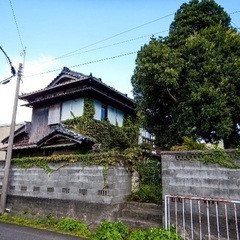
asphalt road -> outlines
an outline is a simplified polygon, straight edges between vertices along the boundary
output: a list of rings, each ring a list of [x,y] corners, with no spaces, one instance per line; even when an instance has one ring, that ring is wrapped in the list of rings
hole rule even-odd
[[[75,237],[47,231],[43,230],[40,230],[32,228],[21,226],[16,225],[14,224],[4,223],[0,222],[0,240],[84,240],[83,238]]]

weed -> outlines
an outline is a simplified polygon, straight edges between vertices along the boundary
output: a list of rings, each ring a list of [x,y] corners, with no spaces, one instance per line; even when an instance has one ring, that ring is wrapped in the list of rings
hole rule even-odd
[[[120,221],[116,222],[103,221],[98,227],[96,232],[93,238],[95,240],[122,240],[127,239],[128,231],[128,227],[127,229],[126,225],[121,222]]]
[[[73,219],[67,218],[62,218],[57,224],[57,229],[69,232],[68,231],[72,232],[81,233],[81,236],[90,236],[91,234],[91,233],[86,225],[81,221]]]
[[[49,225],[53,226],[57,224],[58,220],[56,219],[55,218],[52,213],[48,213],[46,216],[46,224]]]
[[[178,235],[174,229],[175,228],[171,228],[169,231],[164,229],[165,228],[150,228],[152,229],[140,230],[134,230],[130,235],[129,240],[146,240],[144,239],[153,240],[179,240],[183,239]]]

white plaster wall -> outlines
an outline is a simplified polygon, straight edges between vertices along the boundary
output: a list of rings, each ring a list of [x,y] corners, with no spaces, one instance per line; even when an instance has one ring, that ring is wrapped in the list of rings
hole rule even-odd
[[[101,106],[103,104],[99,101],[95,99],[93,100],[94,102],[95,112],[94,119],[99,120],[101,120]]]
[[[75,116],[82,116],[83,112],[84,103],[84,99],[83,98],[79,98],[77,99],[66,101],[62,103],[61,116],[61,121],[72,118],[72,116],[71,111],[74,115]]]
[[[115,108],[111,106],[108,106],[108,118],[111,124],[120,126],[120,128],[123,124],[123,120],[124,114],[122,111]]]

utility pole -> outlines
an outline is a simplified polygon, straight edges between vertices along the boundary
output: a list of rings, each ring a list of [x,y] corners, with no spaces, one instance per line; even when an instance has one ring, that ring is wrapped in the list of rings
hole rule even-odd
[[[0,214],[2,214],[5,212],[7,196],[8,187],[10,171],[11,162],[12,154],[13,142],[14,138],[15,124],[17,109],[18,98],[19,94],[19,90],[22,73],[22,67],[23,69],[22,63],[20,63],[17,75],[17,80],[15,94],[13,110],[12,115],[12,119],[10,129],[10,133],[9,137],[7,153],[5,165],[4,175],[2,187],[0,207]]]

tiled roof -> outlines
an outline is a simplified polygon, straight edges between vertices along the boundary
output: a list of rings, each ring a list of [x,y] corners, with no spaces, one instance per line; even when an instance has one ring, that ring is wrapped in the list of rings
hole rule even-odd
[[[61,125],[58,126],[58,127],[54,129],[54,130],[39,141],[37,142],[37,146],[39,146],[49,139],[53,137],[55,135],[59,134],[63,136],[65,136],[77,141],[78,142],[83,141],[87,141],[94,142],[94,139],[90,138],[90,137],[83,135],[82,134],[71,131],[65,128]]]
[[[26,144],[18,144],[13,146],[13,150],[27,149],[36,148],[41,148],[41,145],[48,140],[52,138],[57,135],[60,136],[66,137],[74,141],[79,143],[83,141],[95,142],[95,140],[94,139],[84,135],[69,130],[65,128],[61,125],[60,125],[56,128],[50,133],[37,142],[36,144],[32,143]],[[7,146],[5,146],[0,149],[0,150],[5,151],[7,150]],[[67,144],[63,144],[62,146],[67,146]]]
[[[27,144],[21,145],[13,145],[12,149],[15,150],[28,149],[32,149],[37,147],[37,145],[35,144],[30,144],[32,143],[29,144],[25,145]],[[8,147],[9,146],[5,146],[1,148],[0,149],[2,151],[7,151]]]
[[[56,77],[54,79],[45,89],[49,88],[49,87],[53,86],[53,85],[55,82],[56,81],[63,75],[66,74],[66,75],[74,77],[74,78],[83,80],[84,79],[89,78],[89,76],[83,74],[78,72],[73,71],[66,67],[64,67],[60,74]]]
[[[60,73],[46,88],[28,93],[22,94],[20,97],[20,99],[24,99],[25,96],[27,96],[44,91],[55,88],[56,86],[60,86],[64,85],[81,80],[85,80],[87,79],[92,80],[99,83],[103,86],[109,89],[110,89],[116,93],[121,95],[129,100],[134,101],[126,95],[127,94],[122,93],[106,84],[102,82],[103,81],[99,78],[94,77],[90,74],[91,75],[85,75],[81,73],[73,71],[66,67],[64,67],[62,71]],[[61,77],[65,75],[71,77],[71,78],[66,81],[61,82]]]
[[[31,122],[25,122],[24,124],[14,131],[14,137],[15,137],[23,133],[25,133],[29,134],[31,126]],[[0,141],[3,143],[3,144],[8,142],[9,138],[9,136],[6,137]]]

